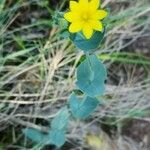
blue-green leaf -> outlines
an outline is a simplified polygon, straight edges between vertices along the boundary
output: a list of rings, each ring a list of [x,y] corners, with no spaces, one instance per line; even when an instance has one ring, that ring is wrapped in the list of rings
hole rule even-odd
[[[83,119],[87,119],[85,118],[89,117],[90,114],[94,112],[94,111],[98,105],[99,104],[99,100],[95,98],[93,98],[86,96],[82,98],[79,98],[73,93],[70,98],[69,101],[69,103],[71,110],[72,113],[75,118]]]
[[[68,110],[67,107],[63,107],[58,113],[52,121],[51,124],[51,130],[49,131],[49,135],[48,135],[50,140],[50,144],[53,144],[57,146],[57,147],[61,147],[65,142],[65,134],[69,119],[69,117],[70,115]]]
[[[70,32],[69,34],[68,30],[63,30],[59,33],[58,33],[60,37],[64,39],[69,37],[70,36]]]
[[[49,134],[44,134],[37,130],[29,128],[30,129],[24,129],[23,132],[28,138],[35,142],[39,144],[48,145],[52,144],[58,146],[56,147],[61,147],[65,142],[65,132],[62,130],[51,130],[50,129]]]
[[[64,130],[68,127],[67,126],[69,119],[69,113],[67,107],[63,107],[58,113],[52,121],[51,124],[52,131],[54,129],[60,130]]]
[[[65,142],[65,138],[66,140],[65,136],[65,132],[62,130],[51,130],[49,133],[48,138],[49,136],[50,142],[50,143],[57,146],[57,147],[61,147]]]
[[[23,129],[23,133],[24,133],[26,137],[37,143],[45,145],[45,144],[49,144],[50,140],[49,142],[48,135],[44,134],[41,132],[35,129],[31,128],[26,128],[28,129]]]
[[[81,63],[77,69],[77,80],[76,84],[82,92],[86,93],[88,96],[95,97],[103,94],[105,90],[104,83],[106,79],[107,76],[106,69],[105,67],[95,55],[90,55],[92,56],[89,56]]]
[[[77,47],[85,52],[95,50],[97,47],[98,49],[98,47],[103,39],[104,38],[105,30],[102,32],[96,31],[90,39],[85,39],[84,34],[83,36],[82,32],[80,32],[73,34],[70,35],[70,38],[72,41]]]

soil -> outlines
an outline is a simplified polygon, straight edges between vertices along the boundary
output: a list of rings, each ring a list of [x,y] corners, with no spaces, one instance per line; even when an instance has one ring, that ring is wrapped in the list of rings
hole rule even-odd
[[[140,144],[141,146],[142,147],[147,146],[145,147],[150,148],[150,120],[146,121],[136,119],[138,120],[132,120],[128,122],[122,130],[122,135],[124,135],[131,138]],[[15,27],[19,27],[24,24],[26,24],[33,21],[32,18],[37,19],[41,17],[44,18],[45,16],[45,18],[49,17],[49,14],[45,11],[42,10],[42,8],[37,8],[36,5],[33,9],[26,7],[28,8],[22,8],[18,13],[20,14],[18,18],[16,20],[9,28],[9,30],[11,30]],[[131,49],[139,53],[139,52],[143,54],[145,57],[149,58],[150,56],[150,38],[144,37],[137,39],[137,41],[136,41],[130,45],[127,49]],[[53,8],[57,7],[58,1],[54,0],[51,0],[49,3],[50,6],[53,6]],[[48,36],[48,30],[44,31],[34,31],[37,32],[42,32],[42,33],[45,37]],[[111,78],[111,81],[108,82],[115,84],[118,84],[119,81],[116,81],[116,77],[115,79]],[[136,73],[138,74],[138,73],[140,69],[138,68]],[[14,49],[14,45],[9,45],[13,47],[11,48]],[[115,65],[117,64],[113,64],[113,68],[115,68]],[[8,5],[12,5],[10,1]],[[24,12],[24,10],[28,10]],[[8,127],[6,126],[4,127],[6,127],[5,129]],[[48,149],[47,147],[46,149]],[[49,148],[50,150],[50,147]],[[51,148],[52,150],[52,147]]]

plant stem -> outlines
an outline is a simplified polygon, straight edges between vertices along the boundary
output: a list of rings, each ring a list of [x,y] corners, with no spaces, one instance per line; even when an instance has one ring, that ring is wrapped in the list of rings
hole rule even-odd
[[[91,82],[94,78],[94,73],[91,61],[90,62],[90,57],[89,52],[86,53],[86,57],[90,70],[90,80]]]

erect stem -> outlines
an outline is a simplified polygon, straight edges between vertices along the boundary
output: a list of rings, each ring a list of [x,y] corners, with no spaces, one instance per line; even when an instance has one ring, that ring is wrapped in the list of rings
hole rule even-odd
[[[86,58],[88,62],[88,64],[91,70],[92,70],[92,64],[91,64],[89,52],[86,53]]]
[[[89,52],[86,53],[86,57],[88,64],[88,65],[90,69],[90,81],[92,81],[94,77],[94,73],[92,64],[90,58]]]

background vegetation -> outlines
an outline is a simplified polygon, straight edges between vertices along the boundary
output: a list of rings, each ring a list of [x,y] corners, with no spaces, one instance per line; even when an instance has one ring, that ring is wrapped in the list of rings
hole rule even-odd
[[[46,147],[38,147],[33,143],[25,138],[21,130],[26,127],[32,127],[43,131],[47,130],[48,121],[52,119],[60,108],[65,105],[71,92],[75,85],[75,75],[76,67],[82,59],[82,53],[70,43],[69,39],[63,39],[60,35],[60,29],[53,25],[52,17],[56,10],[65,10],[68,4],[67,0],[60,1],[52,0],[0,0],[0,149],[52,149],[56,149],[52,146]],[[89,119],[82,122],[72,120],[69,126],[69,130],[67,134],[67,141],[62,149],[68,150],[73,149],[92,149],[94,144],[95,149],[100,150],[100,140],[103,145],[103,149],[110,150],[114,149],[121,150],[135,149],[146,150],[150,147],[150,86],[150,22],[150,13],[149,0],[103,0],[102,7],[106,8],[110,11],[110,15],[107,21],[107,34],[101,46],[96,52],[107,67],[108,73],[108,78],[106,82],[106,93],[103,97],[103,104]]]

